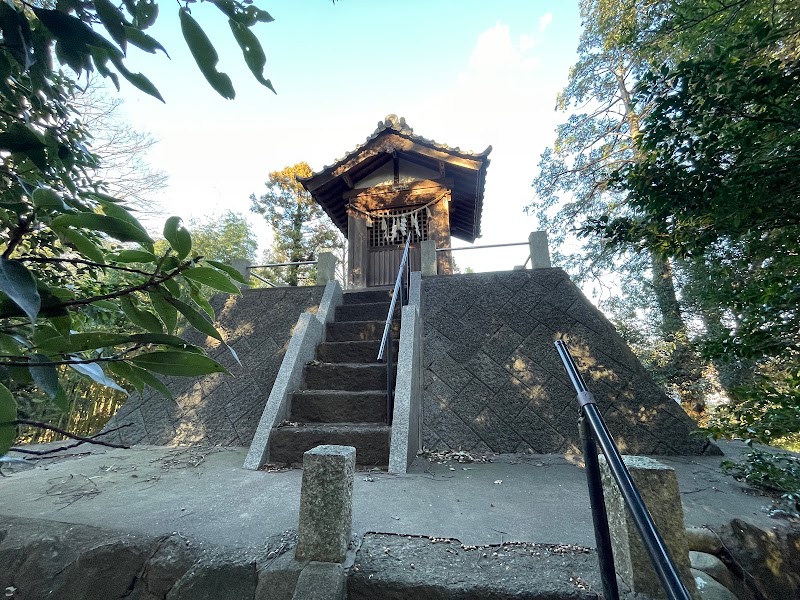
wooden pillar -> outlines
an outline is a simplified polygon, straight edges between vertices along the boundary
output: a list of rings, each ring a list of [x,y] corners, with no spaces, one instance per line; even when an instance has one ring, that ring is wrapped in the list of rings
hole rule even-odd
[[[353,289],[362,289],[367,287],[368,247],[368,234],[365,217],[351,210],[348,215],[348,288]]]
[[[449,214],[451,196],[449,192],[442,200],[431,206],[431,217],[429,223],[429,238],[435,241],[437,248],[450,247],[451,243],[450,234],[450,212]],[[453,272],[451,252],[437,252],[437,269],[439,275],[451,275]]]

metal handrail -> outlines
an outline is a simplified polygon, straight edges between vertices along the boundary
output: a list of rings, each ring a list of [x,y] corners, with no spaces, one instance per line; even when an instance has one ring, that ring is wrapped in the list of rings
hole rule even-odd
[[[435,252],[455,251],[466,250],[480,249],[491,248],[503,247],[518,246],[525,246],[529,245],[529,242],[521,242],[519,243],[510,243],[498,244],[484,245],[464,247],[455,247],[457,248],[448,247],[436,248]]]
[[[292,266],[317,265],[319,260],[312,260],[310,261],[299,261],[279,263],[272,263],[261,265],[251,265],[247,266],[247,272],[249,276],[255,278],[271,287],[278,287],[276,284],[257,274],[252,272],[253,269],[266,268],[274,268]]]
[[[386,418],[387,424],[391,425],[393,419],[394,397],[393,348],[393,343],[391,331],[391,327],[398,295],[399,294],[401,301],[401,305],[407,304],[402,284],[403,274],[408,262],[409,249],[411,238],[411,233],[409,232],[400,264],[385,325],[377,360],[380,362],[384,357],[384,353],[386,350],[386,376],[387,394],[386,398],[387,408],[387,413]]]
[[[386,344],[387,336],[389,336],[398,293],[400,291],[403,271],[407,261],[411,237],[411,232],[407,237],[401,261],[396,279],[391,302],[386,321],[379,351],[377,358],[378,362],[382,360]]]
[[[297,266],[317,264],[319,262],[316,260],[312,260],[310,261],[299,261],[279,263],[273,263],[261,265],[251,265],[248,267],[249,269],[262,268],[281,267],[290,266]]]
[[[669,600],[692,600],[680,577],[667,548],[647,508],[597,407],[592,393],[588,390],[566,345],[562,340],[556,340],[555,345],[567,373],[577,393],[581,414],[579,421],[593,518],[604,593],[606,600],[618,600],[619,596],[608,524],[595,441],[599,444],[614,479],[638,530],[652,564]]]

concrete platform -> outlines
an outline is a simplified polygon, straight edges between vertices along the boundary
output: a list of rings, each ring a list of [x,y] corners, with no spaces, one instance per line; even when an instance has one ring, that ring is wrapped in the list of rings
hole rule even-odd
[[[0,478],[0,515],[89,525],[151,535],[179,533],[189,538],[219,546],[261,548],[267,538],[298,527],[301,471],[257,472],[242,469],[245,448],[136,446],[129,450],[90,449],[89,453],[41,460],[36,467],[17,471]],[[357,472],[354,487],[353,527],[356,535],[372,532],[455,538],[468,545],[489,544],[516,541],[595,547],[585,480],[579,457],[552,455],[502,455],[485,464],[437,463],[418,457],[407,476],[365,471]],[[719,471],[720,457],[657,457],[677,470],[688,526],[721,524],[742,516],[766,529],[781,524],[764,512],[770,500],[753,492]],[[730,458],[743,451],[742,444],[726,443],[722,447]]]

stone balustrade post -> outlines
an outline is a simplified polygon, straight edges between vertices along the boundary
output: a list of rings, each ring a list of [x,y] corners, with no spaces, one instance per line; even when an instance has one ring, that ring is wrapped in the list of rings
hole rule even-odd
[[[325,285],[330,281],[335,280],[335,272],[337,261],[336,255],[329,251],[322,251],[318,253],[317,264],[316,285]]]
[[[639,491],[666,545],[684,584],[693,598],[697,597],[695,582],[690,570],[688,545],[686,540],[683,509],[675,469],[648,457],[623,455],[623,461]],[[635,592],[654,598],[667,598],[662,586],[656,574],[640,536],[606,461],[601,454],[600,458],[601,476],[617,575]]]
[[[423,276],[436,276],[438,273],[435,241],[431,240],[425,240],[420,243],[421,259],[421,271]]]
[[[352,497],[356,450],[352,446],[320,445],[304,453],[298,537],[295,555],[297,559],[333,563],[343,562],[352,534]]]
[[[531,269],[546,268],[552,267],[549,251],[547,235],[545,231],[530,232],[529,241],[531,264]]]
[[[243,277],[247,283],[245,284],[240,284],[240,287],[249,286],[251,279],[249,270],[250,264],[247,259],[232,259],[229,264],[240,273]]]

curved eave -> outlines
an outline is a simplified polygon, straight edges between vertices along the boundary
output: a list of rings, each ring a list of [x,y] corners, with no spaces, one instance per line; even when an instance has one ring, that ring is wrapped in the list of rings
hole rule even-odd
[[[389,128],[369,138],[367,142],[341,159],[306,178],[297,179],[320,205],[343,234],[347,235],[347,223],[346,202],[341,196],[352,188],[348,184],[362,179],[393,158],[389,150],[396,152],[400,158],[433,170],[438,170],[439,162],[444,162],[447,177],[453,179],[451,214],[451,235],[471,243],[479,236],[482,212],[486,170],[490,162],[487,158],[492,149],[491,145],[480,153],[468,153],[410,134]]]

